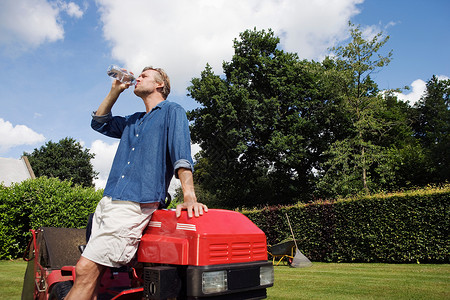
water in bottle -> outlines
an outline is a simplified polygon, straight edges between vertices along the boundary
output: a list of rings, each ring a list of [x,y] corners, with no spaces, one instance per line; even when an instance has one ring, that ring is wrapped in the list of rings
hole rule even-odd
[[[107,74],[111,77],[120,81],[123,83],[130,83],[128,84],[133,85],[136,83],[136,79],[133,74],[115,65],[110,65],[107,70]]]

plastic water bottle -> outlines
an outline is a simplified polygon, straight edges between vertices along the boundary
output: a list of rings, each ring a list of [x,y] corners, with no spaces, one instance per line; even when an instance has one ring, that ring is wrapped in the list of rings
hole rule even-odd
[[[111,77],[120,81],[123,83],[130,83],[128,84],[133,85],[136,83],[136,79],[133,74],[121,68],[116,65],[110,65],[107,70],[107,74]]]

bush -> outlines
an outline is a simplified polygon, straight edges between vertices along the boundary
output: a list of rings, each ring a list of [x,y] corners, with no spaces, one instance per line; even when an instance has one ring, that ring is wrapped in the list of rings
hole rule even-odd
[[[38,228],[42,226],[53,227],[82,228],[86,227],[88,215],[94,211],[96,206],[102,195],[101,189],[97,191],[93,188],[84,188],[78,185],[74,185],[69,181],[61,181],[55,178],[40,177],[32,180],[27,180],[21,183],[6,187],[0,185],[0,259],[12,259],[22,256],[30,237],[29,230]]]
[[[450,184],[440,188],[433,188],[403,193],[374,195],[369,197],[342,199],[335,201],[324,201],[285,207],[270,207],[260,210],[242,211],[250,219],[266,233],[269,244],[273,244],[292,238],[286,216],[288,215],[301,251],[313,261],[337,262],[450,263],[449,250],[449,212]],[[35,229],[42,226],[76,228],[85,228],[89,214],[93,212],[102,195],[102,190],[96,191],[92,188],[83,188],[70,182],[52,178],[41,177],[8,187],[0,186],[0,259],[13,259],[22,256],[30,237],[29,229]]]
[[[376,262],[399,263],[449,263],[449,211],[450,185],[440,188],[433,188],[403,193],[389,194],[381,194],[368,197],[349,199],[343,199],[331,202],[324,201],[287,207],[266,208],[262,210],[246,211],[242,212],[247,216],[265,232],[268,238],[268,243],[273,245],[284,240],[292,238],[286,217],[288,215],[301,251],[312,260],[328,262]]]

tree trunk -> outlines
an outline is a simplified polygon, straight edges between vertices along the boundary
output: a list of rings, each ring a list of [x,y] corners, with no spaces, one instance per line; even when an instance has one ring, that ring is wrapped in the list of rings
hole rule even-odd
[[[364,190],[365,190],[366,194],[369,194],[369,191],[367,183],[367,172],[365,160],[365,147],[363,146],[361,150],[362,162],[362,178]]]

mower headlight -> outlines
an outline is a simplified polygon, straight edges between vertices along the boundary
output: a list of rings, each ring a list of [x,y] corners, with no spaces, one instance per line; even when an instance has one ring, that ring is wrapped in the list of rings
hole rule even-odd
[[[221,292],[225,291],[228,289],[227,284],[227,273],[225,270],[223,271],[203,272],[202,277],[202,290],[204,294],[207,294]]]
[[[260,284],[261,286],[268,285],[272,285],[274,282],[274,270],[272,265],[268,266],[261,266],[260,269]]]

